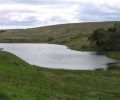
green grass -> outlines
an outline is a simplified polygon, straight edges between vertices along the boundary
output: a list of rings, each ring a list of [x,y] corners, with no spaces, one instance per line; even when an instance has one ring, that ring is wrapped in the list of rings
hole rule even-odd
[[[120,51],[116,51],[112,52],[107,52],[106,55],[111,58],[120,60]]]
[[[109,65],[108,70],[120,70],[120,51],[115,51],[113,52],[107,52],[106,55],[111,58],[118,60],[117,63],[111,64]]]
[[[84,100],[99,100],[100,96],[103,100],[115,100],[113,99],[118,100],[120,99],[120,77],[120,72],[115,70],[97,71],[73,71],[61,70],[49,69],[30,65],[14,55],[7,52],[1,52],[0,55],[0,98],[6,98],[0,100],[49,100],[53,100],[57,98],[57,100],[62,100],[66,99],[71,100],[81,100],[82,97],[83,99]]]

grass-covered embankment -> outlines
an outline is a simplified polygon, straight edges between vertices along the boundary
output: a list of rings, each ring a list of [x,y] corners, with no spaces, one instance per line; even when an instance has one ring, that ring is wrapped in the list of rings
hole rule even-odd
[[[1,52],[0,55],[0,98],[4,98],[2,100],[51,100],[55,100],[53,99],[62,100],[66,99],[73,100],[82,100],[80,99],[87,100],[98,100],[102,97],[102,100],[116,100],[120,98],[120,72],[118,71],[77,71],[57,70],[53,69],[41,68],[30,65],[14,55],[7,52]]]
[[[112,64],[109,65],[108,70],[120,70],[120,51],[115,51],[113,52],[107,52],[106,55],[111,58],[116,60],[116,63]]]
[[[7,52],[0,52],[0,99],[3,100],[119,100],[120,98],[120,70],[112,70],[113,69],[118,69],[119,65],[117,65],[117,68],[115,64],[108,68],[111,69],[111,70],[105,70],[107,71],[102,70],[96,71],[75,71],[59,70],[43,68],[33,66],[27,63],[14,55]],[[91,47],[89,39],[88,39],[92,32],[94,30],[100,27],[108,28],[108,27],[112,26],[114,22],[105,22],[101,23],[87,23],[81,24],[59,25],[39,28],[27,29],[21,30],[23,29],[15,30],[8,30],[1,33],[0,34],[0,42],[8,42],[13,43],[11,42],[38,43],[50,43],[63,44],[68,46],[72,49],[79,50],[93,50],[96,48],[92,47]],[[120,52],[107,52],[106,54],[110,57],[116,59],[120,59]]]

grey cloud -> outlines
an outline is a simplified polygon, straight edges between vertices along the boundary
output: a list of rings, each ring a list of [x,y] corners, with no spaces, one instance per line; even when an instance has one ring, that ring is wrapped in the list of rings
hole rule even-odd
[[[8,25],[15,26],[32,26],[33,24],[33,26],[39,23],[38,22],[38,21],[35,16],[31,16],[27,17],[24,21],[11,21],[8,17],[0,16],[0,25],[4,25],[8,26],[6,25],[10,26]]]
[[[54,16],[50,17],[51,18],[44,20],[46,21],[38,21],[40,22],[36,25],[42,26],[51,25],[58,24],[67,23],[66,19],[64,19],[59,16]]]
[[[111,11],[112,12],[105,11],[104,8],[103,10],[101,6],[101,8],[93,4],[86,4],[82,6],[82,11],[83,15],[78,18],[84,22],[85,20],[86,22],[89,21],[119,21],[120,19],[120,12],[119,14],[120,9],[115,9],[117,8],[112,9],[114,8],[111,9],[110,7],[105,7]]]
[[[108,7],[104,5],[107,9],[111,10],[113,12],[104,11],[102,7],[99,7],[94,4],[90,3],[86,3],[81,5],[82,4],[76,3],[75,4],[74,0],[69,2],[68,1],[54,0],[53,0],[0,0],[0,3],[9,3],[14,4],[18,3],[25,4],[41,5],[45,5],[47,4],[50,6],[48,7],[53,7],[58,9],[62,9],[62,7],[58,7],[58,5],[65,5],[64,8],[65,9],[72,7],[71,5],[76,5],[80,7],[76,8],[73,10],[75,13],[74,17],[80,21],[84,22],[91,21],[119,21],[120,19],[120,15],[119,11],[120,11],[119,7],[112,7],[108,6]],[[40,26],[44,25],[57,24],[67,23],[69,22],[67,18],[63,18],[54,14],[53,15],[52,17],[46,18],[46,20],[40,21],[33,15],[37,13],[37,12],[32,11],[28,9],[29,10],[23,9],[25,10],[19,9],[11,9],[13,10],[8,10],[0,11],[0,27],[1,25],[16,26],[35,26],[39,25]],[[31,13],[26,19],[19,21],[11,21],[9,18],[10,13],[17,13],[21,14],[26,13]],[[62,15],[66,13],[64,12],[60,14]],[[82,10],[82,15],[81,13]]]
[[[23,9],[25,10],[20,9],[16,9],[8,10],[5,9],[0,11],[0,15],[3,15],[1,16],[6,15],[7,15],[11,13],[34,13],[34,11],[30,10]]]
[[[0,0],[0,3],[6,3],[13,4],[18,3],[23,4],[27,4],[40,5],[51,5],[49,4],[54,5],[62,5],[60,4],[66,5],[71,4],[75,4],[76,2],[72,1],[68,1],[64,0],[66,1],[61,0],[63,1],[59,0]]]
[[[38,22],[35,16],[31,16],[27,17],[24,21],[18,21],[20,22],[16,21],[11,21],[10,18],[10,14],[13,13],[13,14],[16,13],[22,14],[23,13],[33,13],[33,11],[27,10],[22,10],[16,9],[18,10],[13,9],[15,10],[8,10],[0,11],[0,25],[12,25],[10,26],[14,25],[19,26],[20,25],[21,27],[21,25],[25,26],[28,25],[32,25],[33,23],[33,25],[37,23],[35,22]]]

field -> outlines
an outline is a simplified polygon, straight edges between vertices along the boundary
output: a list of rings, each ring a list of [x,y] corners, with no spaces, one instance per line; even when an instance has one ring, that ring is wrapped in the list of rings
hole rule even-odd
[[[94,71],[83,71],[61,70],[49,69],[32,65],[31,65],[14,55],[10,53],[1,50],[0,55],[0,100],[119,100],[120,98],[120,65],[118,64],[112,65],[106,70],[99,69]],[[26,29],[8,30],[1,32],[0,33],[0,42],[15,42],[44,43],[52,43],[63,44],[68,46],[73,49],[78,50],[95,50],[95,47],[92,47],[88,38],[94,29],[99,28],[97,27],[102,27],[106,28],[112,25],[113,25],[114,22],[105,22],[101,23],[95,23],[73,24],[52,26],[39,28]],[[112,52],[106,52],[106,55],[112,58],[120,60],[120,52],[114,52],[116,51]]]

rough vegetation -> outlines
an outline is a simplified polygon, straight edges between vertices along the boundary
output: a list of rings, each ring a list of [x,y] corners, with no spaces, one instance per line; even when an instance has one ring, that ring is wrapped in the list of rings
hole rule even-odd
[[[97,48],[97,50],[102,52],[107,51],[120,51],[120,23],[115,23],[113,26],[105,30],[106,29],[100,28],[94,31],[92,35],[91,34],[90,38]]]
[[[120,23],[115,23],[115,24],[107,29],[100,28],[94,31],[89,38],[91,41],[93,46],[94,45],[95,45],[97,52],[99,53],[103,52],[101,53],[105,52],[103,53],[107,52],[106,54],[110,57],[114,58],[115,59],[120,59]],[[120,68],[120,61],[117,61],[119,62],[113,64],[109,64],[109,66],[108,70],[119,70]]]
[[[89,36],[91,36],[92,32],[97,29],[100,28],[104,28],[106,29],[112,26],[116,22],[96,22],[92,23],[77,23],[69,24],[57,25],[42,27],[35,28],[23,29],[14,29],[6,30],[6,32],[0,33],[0,42],[14,42],[36,43],[49,43],[62,44],[66,45],[72,49],[79,50],[93,50],[94,48],[95,47],[91,47],[90,42],[88,39]]]

